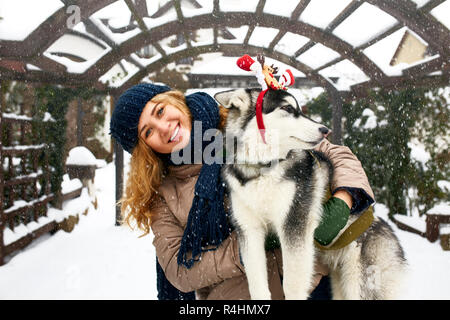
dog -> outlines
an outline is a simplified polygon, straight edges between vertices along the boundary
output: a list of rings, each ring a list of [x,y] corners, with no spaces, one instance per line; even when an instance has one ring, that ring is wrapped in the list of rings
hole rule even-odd
[[[353,242],[341,249],[335,250],[317,249],[314,244],[314,232],[321,219],[323,201],[332,176],[332,165],[325,155],[312,150],[329,134],[329,129],[303,114],[295,98],[285,90],[268,90],[264,97],[262,111],[267,128],[264,143],[259,134],[255,112],[255,105],[261,90],[257,88],[231,90],[217,93],[213,96],[223,106],[229,109],[225,131],[228,159],[222,168],[222,174],[229,191],[231,216],[238,233],[241,258],[245,267],[251,299],[268,300],[272,297],[269,288],[264,244],[267,232],[274,232],[278,237],[281,245],[283,264],[283,290],[286,299],[304,300],[308,298],[314,271],[314,260],[318,259],[329,267],[333,299],[395,299],[407,264],[401,245],[390,226],[380,218],[376,217],[369,228]],[[350,215],[348,224],[356,220],[358,215]],[[229,144],[235,149],[229,154]]]

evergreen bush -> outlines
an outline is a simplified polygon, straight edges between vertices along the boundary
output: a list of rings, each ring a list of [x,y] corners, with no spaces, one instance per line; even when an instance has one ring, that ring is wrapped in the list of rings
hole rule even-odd
[[[442,200],[448,200],[448,193],[439,187],[438,182],[447,180],[449,176],[448,162],[449,158],[449,107],[450,101],[448,88],[425,89],[417,88],[409,88],[404,90],[376,91],[371,91],[367,98],[344,104],[343,109],[343,142],[352,150],[362,163],[374,191],[377,202],[383,203],[388,207],[390,216],[397,214],[406,214],[417,208],[420,215],[426,213],[429,209]],[[326,92],[307,104],[308,109],[311,116],[320,116],[322,122],[327,126],[331,126],[332,116],[330,104]],[[418,142],[430,156],[427,160],[417,159],[411,156],[411,147],[414,147],[413,141]]]

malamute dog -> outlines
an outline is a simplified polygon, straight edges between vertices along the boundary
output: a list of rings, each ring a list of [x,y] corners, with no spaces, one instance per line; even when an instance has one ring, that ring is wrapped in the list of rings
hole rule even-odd
[[[356,240],[340,250],[318,250],[314,244],[314,232],[321,219],[323,199],[332,174],[331,164],[323,154],[312,150],[325,136],[329,130],[324,126],[306,117],[301,111],[295,98],[284,90],[269,90],[264,97],[262,109],[267,129],[265,133],[265,143],[261,140],[255,117],[255,104],[261,89],[234,90],[217,93],[214,98],[229,110],[226,128],[226,137],[235,136],[233,161],[223,167],[223,176],[229,188],[232,216],[239,233],[241,256],[245,266],[251,299],[270,299],[264,246],[266,234],[270,231],[277,233],[281,245],[283,261],[283,288],[286,299],[307,299],[314,270],[314,258],[318,258],[329,267],[333,299],[395,299],[406,265],[403,250],[392,230],[386,222],[376,216],[370,227]],[[358,218],[351,215],[349,224]]]

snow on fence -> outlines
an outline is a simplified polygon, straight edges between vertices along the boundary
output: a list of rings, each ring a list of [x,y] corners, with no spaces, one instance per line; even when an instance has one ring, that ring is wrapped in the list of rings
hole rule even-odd
[[[73,188],[66,194],[56,195],[51,192],[50,178],[51,172],[49,165],[49,147],[46,143],[34,144],[31,140],[32,118],[26,116],[7,113],[0,113],[0,130],[1,134],[0,145],[0,204],[0,266],[5,263],[4,258],[14,252],[23,248],[42,235],[60,228],[65,228],[62,224],[63,220],[70,217],[62,211],[48,206],[49,202],[59,197],[63,201],[82,196],[82,184],[77,188]],[[2,96],[2,106],[5,101]],[[74,216],[80,212],[73,212]],[[6,146],[2,146],[5,141]],[[86,199],[82,200],[86,204]]]
[[[445,250],[450,250],[450,231],[445,231],[449,229],[442,226],[449,225],[450,227],[450,214],[447,209],[443,210],[444,206],[436,206],[438,211],[431,209],[428,211],[423,219],[411,219],[407,216],[396,214],[392,219],[399,229],[417,234],[431,242],[434,242],[440,238],[442,248]]]

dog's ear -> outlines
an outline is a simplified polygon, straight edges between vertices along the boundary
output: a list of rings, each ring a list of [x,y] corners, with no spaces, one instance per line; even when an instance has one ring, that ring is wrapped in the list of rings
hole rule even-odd
[[[214,95],[214,97],[219,103],[220,104],[226,108],[228,108],[231,106],[230,101],[231,103],[231,99],[236,90],[229,90],[227,91],[219,92]]]
[[[246,100],[248,96],[243,89],[237,89],[235,90],[230,90],[222,92],[217,93],[213,96],[218,102],[226,108],[230,108],[233,107],[241,109],[245,107],[247,105]]]

